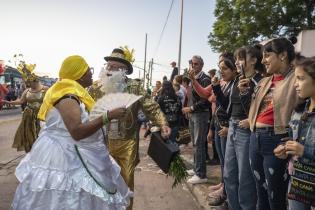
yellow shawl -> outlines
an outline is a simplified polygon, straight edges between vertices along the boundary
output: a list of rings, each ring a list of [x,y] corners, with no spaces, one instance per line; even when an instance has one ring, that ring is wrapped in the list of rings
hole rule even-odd
[[[74,55],[76,56],[70,56],[64,60],[59,73],[60,80],[53,85],[46,93],[42,104],[39,111],[38,116],[39,119],[44,121],[47,113],[59,99],[68,94],[74,95],[78,97],[80,101],[84,103],[89,112],[91,110],[95,102],[89,94],[86,89],[82,87],[79,83],[75,81],[81,78],[85,74],[88,69],[88,65],[84,59],[80,56]]]
[[[47,113],[59,99],[68,94],[75,95],[79,97],[80,101],[82,101],[86,106],[89,111],[91,110],[95,102],[91,96],[89,94],[80,84],[73,80],[65,79],[61,79],[63,80],[59,81],[52,86],[46,93],[43,102],[39,111],[38,116],[39,119],[44,121]]]

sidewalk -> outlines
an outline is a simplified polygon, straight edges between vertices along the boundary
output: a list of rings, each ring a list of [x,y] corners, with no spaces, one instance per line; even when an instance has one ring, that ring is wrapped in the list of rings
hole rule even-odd
[[[208,182],[204,184],[201,184],[193,185],[186,182],[186,184],[188,188],[202,207],[206,210],[223,210],[227,209],[224,205],[220,206],[209,206],[208,203],[207,195],[208,195],[210,191],[208,188],[213,185],[220,183],[221,179],[221,170],[220,165],[208,165],[207,163],[207,172]],[[186,163],[188,169],[192,169],[193,167],[193,148],[192,143],[187,144],[189,145],[181,145],[180,148],[181,152],[181,156],[184,160]],[[210,144],[209,145],[209,152],[210,158],[212,155],[212,148]]]

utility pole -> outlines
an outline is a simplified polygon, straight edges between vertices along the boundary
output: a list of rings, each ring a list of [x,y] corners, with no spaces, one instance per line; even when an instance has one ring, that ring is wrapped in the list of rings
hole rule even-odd
[[[151,66],[150,70],[151,68],[150,77],[150,86],[152,86],[152,78],[153,74],[152,76],[153,70],[153,57],[151,60]]]
[[[183,18],[183,10],[184,0],[181,0],[181,10],[180,25],[180,32],[179,47],[178,63],[178,75],[180,75],[181,63],[181,52],[182,38],[182,34]]]
[[[150,84],[150,79],[151,65],[151,61],[149,61],[149,68],[146,75],[146,78],[145,78],[147,82],[146,83],[146,89],[148,89]]]
[[[144,71],[143,82],[143,86],[145,89],[145,85],[146,73],[146,63],[147,49],[147,32],[145,35],[145,51],[144,66]]]

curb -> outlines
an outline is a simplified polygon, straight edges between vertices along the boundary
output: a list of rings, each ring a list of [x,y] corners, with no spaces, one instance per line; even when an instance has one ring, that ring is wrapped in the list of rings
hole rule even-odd
[[[206,196],[200,189],[200,188],[186,182],[185,183],[185,184],[193,196],[194,197],[201,208],[202,209],[206,210],[210,210],[212,209],[210,205],[209,207],[207,200],[206,201]]]
[[[199,185],[188,184],[186,180],[185,183],[186,186],[189,190],[193,196],[194,197],[201,208],[202,209],[206,210],[210,210],[212,209],[210,205],[209,207],[207,200],[207,197],[201,189],[203,187],[205,187],[206,186],[201,184]],[[191,166],[194,164],[184,155],[181,155],[186,165]]]
[[[208,188],[211,184],[210,177],[209,178],[208,183],[204,184],[197,184],[195,185],[187,183],[187,179],[185,182],[185,184],[188,189],[191,193],[194,198],[195,198],[201,209],[206,210],[225,210],[229,208],[224,204],[217,206],[211,206],[207,203],[209,203],[208,196],[209,191]],[[181,156],[184,161],[184,162],[190,169],[193,165],[193,163],[192,161],[189,157],[182,154]]]

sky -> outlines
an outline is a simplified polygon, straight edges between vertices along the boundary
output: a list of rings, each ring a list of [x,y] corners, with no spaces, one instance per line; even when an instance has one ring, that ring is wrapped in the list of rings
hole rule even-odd
[[[1,9],[0,16],[1,22],[0,45],[0,60],[10,60],[14,54],[23,54],[26,61],[30,63],[37,63],[36,72],[57,78],[62,61],[68,56],[76,54],[84,57],[90,66],[94,67],[95,71],[94,79],[96,79],[101,68],[105,64],[104,57],[110,55],[113,48],[127,45],[135,50],[135,60],[134,65],[143,68],[145,51],[145,34],[147,34],[147,61],[153,58],[155,63],[153,67],[153,84],[165,75],[169,78],[172,70],[170,65],[171,61],[178,61],[179,47],[180,15],[180,6],[181,0],[175,0],[159,45],[161,34],[172,0],[26,0],[0,0]],[[218,54],[213,52],[208,44],[208,36],[212,29],[212,25],[215,20],[213,13],[215,6],[215,0],[184,0],[181,69],[188,67],[188,61],[194,55],[201,55],[205,61],[204,71],[217,67]],[[131,78],[143,77],[143,71],[135,67]]]

